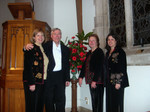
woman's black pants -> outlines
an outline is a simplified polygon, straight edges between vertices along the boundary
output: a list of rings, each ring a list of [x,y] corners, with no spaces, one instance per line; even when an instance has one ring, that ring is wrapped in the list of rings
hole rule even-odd
[[[91,88],[91,84],[89,84],[90,91],[91,95],[92,105],[93,112],[103,112],[103,100],[104,88],[102,84],[97,84],[96,86],[98,87],[94,88]]]
[[[33,91],[33,92],[29,90],[29,86],[26,81],[25,83],[24,81],[24,85],[25,99],[25,107],[26,111],[24,112],[43,112],[44,104],[44,84],[36,84],[35,91]]]

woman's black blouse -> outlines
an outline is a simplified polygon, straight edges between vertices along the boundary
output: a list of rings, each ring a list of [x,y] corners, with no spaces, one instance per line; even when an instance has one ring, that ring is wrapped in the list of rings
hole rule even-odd
[[[86,58],[86,59],[81,70],[81,72],[79,76],[79,78],[84,78],[84,76],[87,84],[91,84],[93,80],[94,81],[98,83],[96,84],[102,84],[103,82],[104,75],[103,70],[104,58],[104,54],[102,50],[103,49],[97,48],[96,50],[92,52],[90,51],[87,53]],[[86,69],[87,65],[88,63],[89,65],[89,73],[91,74],[87,74],[86,72],[87,68]],[[90,59],[89,62],[87,62],[89,58],[90,55]],[[85,76],[87,75],[90,75],[90,77]]]
[[[44,82],[43,78],[44,78],[43,74],[44,70],[43,66],[44,64],[43,55],[40,49],[40,47],[34,44],[34,48],[32,50],[24,52],[24,66],[23,77],[23,81],[28,83],[28,85],[41,84],[45,83]]]
[[[117,84],[121,84],[121,88],[122,86],[123,88],[129,86],[128,78],[127,73],[127,65],[126,58],[126,54],[122,48],[116,47],[115,49],[109,57],[109,50],[106,54],[106,63],[105,61],[106,67],[106,78],[107,82],[114,85]]]

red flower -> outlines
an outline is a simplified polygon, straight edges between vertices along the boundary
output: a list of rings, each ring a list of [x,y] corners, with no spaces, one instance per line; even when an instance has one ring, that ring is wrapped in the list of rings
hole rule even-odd
[[[82,67],[82,65],[77,66],[78,69],[81,69]]]
[[[87,50],[87,47],[84,46],[84,50]]]
[[[76,37],[74,36],[71,38],[74,39]]]
[[[77,51],[77,49],[72,49],[72,53],[76,53]]]
[[[72,58],[73,61],[76,61],[76,57],[74,55]]]
[[[83,61],[85,61],[86,57],[85,58],[84,56]]]
[[[80,58],[81,61],[84,62],[86,58],[85,56],[84,58]]]
[[[80,44],[80,48],[84,47],[82,46],[84,45]]]
[[[78,43],[75,43],[76,46],[78,46]]]
[[[82,51],[80,54],[81,58],[82,57],[85,55]]]
[[[83,58],[80,58],[81,61],[83,61]]]
[[[71,69],[71,72],[75,72],[74,68],[72,71]]]
[[[67,43],[70,45],[73,43],[69,42]]]

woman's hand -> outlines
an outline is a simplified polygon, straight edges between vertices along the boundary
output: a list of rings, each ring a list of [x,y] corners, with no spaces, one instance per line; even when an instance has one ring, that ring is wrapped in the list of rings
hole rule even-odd
[[[116,84],[115,87],[118,91],[119,90],[121,86],[120,84]]]
[[[79,84],[80,88],[82,84],[82,80],[84,79],[80,78],[79,79]]]
[[[68,81],[67,80],[65,84],[66,86],[66,87],[70,85],[70,82]]]
[[[30,91],[33,91],[31,92],[35,91],[35,85],[30,85],[32,86],[29,86]]]
[[[92,81],[91,86],[91,88],[96,88],[96,82]]]

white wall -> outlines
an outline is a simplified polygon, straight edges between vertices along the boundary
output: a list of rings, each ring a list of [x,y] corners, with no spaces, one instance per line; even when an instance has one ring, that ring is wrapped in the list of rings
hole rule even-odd
[[[125,94],[125,112],[145,112],[150,111],[150,102],[149,104],[150,100],[150,66],[128,66],[128,73],[130,86],[127,89],[126,87]]]
[[[83,10],[82,14],[83,16],[83,29],[85,32],[86,33],[90,32],[94,30],[94,24],[95,10],[94,1],[92,0],[82,0],[82,4]]]
[[[7,5],[9,4],[7,3],[12,3],[16,0],[0,0],[0,67],[1,65],[1,57],[2,53],[1,55],[2,51],[2,29],[3,31],[2,23],[6,22],[8,20],[13,20],[13,16],[12,16],[10,11],[9,10]]]
[[[52,29],[54,25],[54,0],[34,0],[34,3],[35,7],[34,5],[35,13],[36,20],[40,20],[46,22],[47,22],[48,26],[49,25]]]
[[[65,43],[66,37],[71,38],[73,36],[77,33],[77,24],[76,13],[76,9],[75,0],[55,0],[54,3],[54,27],[57,27],[61,29],[62,31],[62,41],[64,41]]]

